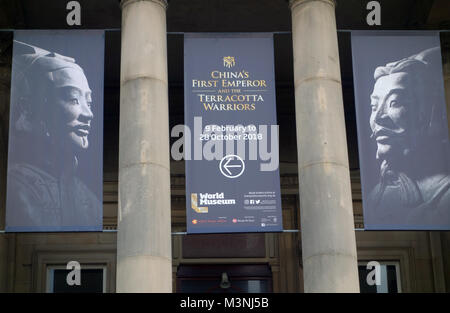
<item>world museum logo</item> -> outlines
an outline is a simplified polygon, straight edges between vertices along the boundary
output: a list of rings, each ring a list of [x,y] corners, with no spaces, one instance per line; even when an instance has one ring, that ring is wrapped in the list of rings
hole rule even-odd
[[[236,204],[235,199],[225,199],[224,192],[218,193],[218,192],[213,194],[209,193],[191,193],[191,207],[195,212],[200,213],[208,213],[208,206],[204,206],[207,205],[211,206],[218,205],[232,205]],[[200,198],[197,196],[200,195]]]

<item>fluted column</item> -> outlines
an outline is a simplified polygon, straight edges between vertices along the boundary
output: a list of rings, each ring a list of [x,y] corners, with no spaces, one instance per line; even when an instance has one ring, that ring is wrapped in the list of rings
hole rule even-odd
[[[300,199],[302,247],[304,282],[304,292],[359,292],[359,285],[351,190],[343,105],[335,13],[335,2],[331,0],[291,0],[293,49],[294,57],[295,99],[296,116]]]
[[[166,31],[166,0],[122,0],[121,81],[119,155],[119,204],[117,248],[117,292],[172,292],[172,285],[170,198],[169,135],[168,112],[168,93]]]

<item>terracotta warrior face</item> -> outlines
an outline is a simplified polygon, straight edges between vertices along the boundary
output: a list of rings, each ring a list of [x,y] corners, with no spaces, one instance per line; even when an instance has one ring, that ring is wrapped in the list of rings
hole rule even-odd
[[[50,94],[49,100],[50,108],[53,112],[54,117],[50,119],[48,126],[50,134],[62,145],[69,143],[76,149],[88,149],[88,136],[90,131],[93,114],[91,110],[91,102],[92,104],[91,92],[86,77],[81,69],[77,66],[73,66],[57,70],[51,73],[53,83]]]
[[[412,115],[416,115],[417,108],[415,104],[417,100],[414,98],[412,90],[413,86],[409,80],[410,74],[403,72],[399,72],[379,77],[376,82],[371,97],[371,107],[370,124],[377,147],[377,158],[385,159],[394,158],[405,155],[410,151],[415,138],[415,131],[419,125],[413,125],[416,120]]]

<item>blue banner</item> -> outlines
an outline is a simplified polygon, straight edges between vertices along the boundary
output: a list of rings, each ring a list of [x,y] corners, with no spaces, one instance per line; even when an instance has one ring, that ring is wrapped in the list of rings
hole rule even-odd
[[[278,136],[278,127],[276,121],[276,107],[273,44],[272,34],[186,34],[184,46],[185,88],[185,121],[186,127],[184,153],[186,168],[187,233],[262,232],[282,231],[282,225],[279,169]]]

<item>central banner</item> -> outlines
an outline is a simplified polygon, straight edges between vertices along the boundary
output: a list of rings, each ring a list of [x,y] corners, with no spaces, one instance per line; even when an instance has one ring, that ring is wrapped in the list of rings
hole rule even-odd
[[[279,170],[278,127],[276,120],[276,104],[274,70],[273,39],[272,34],[186,34],[184,39],[185,95],[185,119],[184,154],[186,169],[187,233],[261,232],[269,232],[282,231],[282,223]]]

